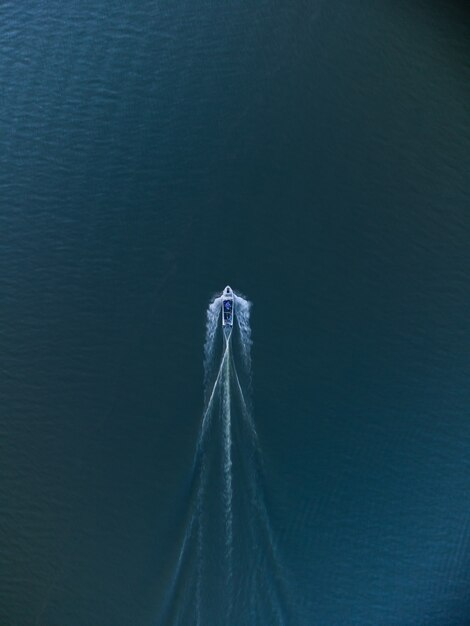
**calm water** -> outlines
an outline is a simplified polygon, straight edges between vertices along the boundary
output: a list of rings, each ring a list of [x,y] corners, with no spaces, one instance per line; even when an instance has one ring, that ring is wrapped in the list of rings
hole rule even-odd
[[[191,626],[197,623],[188,593],[197,586],[197,556],[182,562],[172,596],[182,539],[190,521],[192,466],[203,413],[203,347],[208,300],[228,283],[252,300],[253,413],[264,463],[263,495],[275,550],[276,569],[260,536],[257,551],[233,551],[233,566],[240,572],[260,571],[259,592],[266,606],[254,615],[221,564],[226,531],[214,525],[208,551],[219,577],[201,584],[202,626],[396,626],[464,626],[470,623],[470,235],[469,14],[456,3],[355,0],[231,3],[144,0],[114,3],[21,0],[0,2],[0,356],[0,626]],[[233,495],[233,534],[240,538],[259,513],[237,499],[251,485],[249,476]],[[200,506],[222,505],[216,478]],[[233,448],[233,471],[246,453],[241,437]]]

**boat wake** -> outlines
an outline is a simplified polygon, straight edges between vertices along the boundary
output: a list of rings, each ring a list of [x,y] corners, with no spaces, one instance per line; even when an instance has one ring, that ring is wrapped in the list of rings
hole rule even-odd
[[[265,502],[262,457],[251,406],[251,350],[250,303],[240,295],[233,294],[233,328],[222,327],[223,296],[215,298],[208,307],[204,351],[204,391],[205,405],[193,464],[189,515],[172,578],[158,624],[166,626],[194,624],[198,626],[213,624],[283,625],[287,623],[287,599],[284,576],[273,531]]]

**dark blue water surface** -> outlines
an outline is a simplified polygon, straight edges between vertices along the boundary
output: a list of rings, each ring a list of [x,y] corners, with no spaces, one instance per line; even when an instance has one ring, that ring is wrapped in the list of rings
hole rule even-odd
[[[470,623],[470,231],[469,14],[455,3],[357,0],[228,2],[146,0],[119,2],[21,0],[0,2],[0,626],[194,626],[183,594],[170,595],[188,517],[191,468],[203,410],[203,349],[206,310],[210,297],[228,283],[252,300],[254,417],[264,460],[264,490],[279,571],[268,573],[259,594],[278,599],[283,611],[253,617],[242,600],[199,626],[271,626],[278,622],[295,626],[464,626]],[[202,586],[203,615],[212,615],[230,590],[221,579]],[[258,555],[232,555],[239,570],[248,572],[269,560],[260,541]],[[193,568],[183,562],[177,587],[191,589]],[[256,512],[244,507],[235,518],[235,536]],[[213,560],[224,540],[214,533]],[[281,578],[283,592],[269,588]]]

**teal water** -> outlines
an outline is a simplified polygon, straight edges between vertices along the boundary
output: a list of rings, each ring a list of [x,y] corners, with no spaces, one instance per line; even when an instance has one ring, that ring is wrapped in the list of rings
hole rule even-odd
[[[238,626],[280,623],[297,626],[464,626],[470,622],[470,464],[469,274],[470,270],[468,11],[459,3],[346,1],[281,3],[133,2],[117,4],[26,0],[0,3],[0,353],[0,626],[193,626]],[[243,374],[240,350],[234,354],[257,433],[256,449],[248,437],[236,388],[231,387],[232,497],[221,467],[226,456],[221,403],[217,403],[204,457],[212,463],[203,492],[197,492],[201,474],[194,466],[205,406],[204,351],[207,305],[227,283],[251,300],[251,377]],[[200,542],[196,530],[181,561],[181,549],[192,520],[207,520]]]

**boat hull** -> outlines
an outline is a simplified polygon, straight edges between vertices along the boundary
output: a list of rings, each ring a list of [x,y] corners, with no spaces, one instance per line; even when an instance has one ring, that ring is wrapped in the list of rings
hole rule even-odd
[[[227,331],[233,327],[234,313],[234,296],[233,292],[228,285],[224,290],[222,296],[222,325],[225,331]]]

